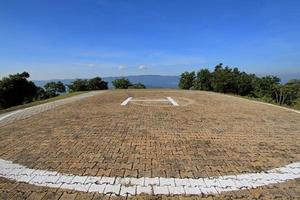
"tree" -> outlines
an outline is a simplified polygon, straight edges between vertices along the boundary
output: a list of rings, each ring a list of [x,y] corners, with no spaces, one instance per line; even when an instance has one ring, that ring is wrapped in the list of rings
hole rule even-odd
[[[118,89],[128,89],[128,87],[132,85],[130,81],[128,79],[122,78],[121,79],[117,79],[113,81],[112,82],[113,86]]]
[[[243,96],[247,96],[245,95],[252,96],[255,89],[255,82],[257,78],[254,74],[248,74],[244,72],[241,72],[238,78],[237,88],[238,86],[237,94]]]
[[[194,88],[198,90],[204,90],[208,91],[212,89],[211,83],[212,75],[208,69],[202,69],[199,71],[198,72],[194,82]]]
[[[145,85],[141,83],[136,83],[138,84],[133,84],[127,88],[131,89],[146,89],[146,86]]]
[[[258,97],[273,98],[275,88],[276,89],[278,89],[278,87],[280,84],[280,80],[278,77],[274,76],[267,76],[257,79],[255,91],[255,95]]]
[[[108,83],[104,81],[99,77],[94,77],[96,78],[89,79],[87,85],[88,83],[88,89],[91,90],[103,90],[108,89]]]
[[[275,102],[280,105],[287,104],[287,105],[291,105],[296,103],[296,100],[300,98],[300,80],[290,80],[290,81],[283,85],[276,85],[275,90],[274,88],[275,98]]]
[[[179,83],[179,88],[184,89],[191,89],[193,86],[195,78],[195,72],[184,72],[183,74],[182,72]]]
[[[287,87],[288,87],[290,92],[289,96],[287,100],[287,104],[290,105],[294,105],[295,103],[300,101],[300,79],[293,79],[289,81],[285,84],[286,86]]]
[[[48,82],[48,83],[44,85],[44,87],[48,93],[52,94],[54,96],[58,95],[60,93],[64,93],[66,90],[66,88],[64,84],[60,81],[56,82]]]
[[[88,89],[88,80],[84,79],[77,79],[74,81],[69,85],[68,86],[70,90],[70,91],[74,92],[77,91],[87,91]]]
[[[52,93],[46,91],[41,87],[37,87],[37,92],[34,98],[34,101],[42,100],[50,98],[55,96],[57,96]]]
[[[215,69],[213,73],[212,74],[212,85],[213,91],[218,92],[225,92],[225,86],[226,82],[224,72],[222,65],[224,64],[220,63],[219,65],[215,66]]]
[[[33,82],[27,80],[30,76],[28,72],[24,72],[20,74],[19,73],[5,77],[0,80],[0,107],[2,108],[6,108],[24,103],[31,102],[35,96],[37,92],[37,88]]]

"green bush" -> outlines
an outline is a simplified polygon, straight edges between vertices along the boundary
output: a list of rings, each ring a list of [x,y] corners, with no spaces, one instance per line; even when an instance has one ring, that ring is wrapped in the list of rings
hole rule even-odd
[[[133,84],[127,88],[131,89],[146,89],[146,86],[145,85],[141,83],[136,83],[138,84]]]
[[[117,89],[127,89],[132,85],[130,81],[128,79],[122,78],[121,79],[117,79],[113,81],[112,82],[113,86]]]

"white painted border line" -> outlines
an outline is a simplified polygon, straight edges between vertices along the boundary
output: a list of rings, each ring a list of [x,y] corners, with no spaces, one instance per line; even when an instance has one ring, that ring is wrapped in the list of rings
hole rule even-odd
[[[167,102],[170,100],[164,99],[136,99],[138,100],[133,99],[130,101],[135,102],[152,102],[150,101],[157,102],[163,102],[167,101]]]
[[[5,114],[0,115],[0,122],[7,118],[8,118],[17,114],[20,113],[28,111],[30,112],[31,111],[38,108],[44,108],[32,113],[30,116],[46,111],[55,107],[76,101],[89,97],[91,97],[104,92],[105,91],[90,91],[92,92],[85,93],[78,95],[70,97],[68,97],[64,99],[56,100],[52,102],[44,103],[37,105],[21,109]],[[52,106],[49,106],[50,105]],[[50,107],[47,107],[48,106]]]
[[[0,116],[0,121],[4,120],[6,118],[21,112],[24,110],[22,109],[23,110],[18,110],[7,114],[1,117]]]
[[[170,97],[167,97],[167,98],[172,104],[172,105],[176,106],[180,106],[179,105],[175,100]]]
[[[262,102],[253,100],[253,102],[257,103],[271,106],[283,109],[284,110],[290,111],[300,114],[300,111],[298,110],[296,110],[294,109],[281,106],[272,104],[270,103]]]
[[[183,194],[187,195],[192,194],[198,195],[205,194],[218,194],[216,193],[245,189],[249,189],[272,184],[280,183],[295,179],[300,178],[300,162],[293,163],[280,168],[276,168],[265,172],[223,176],[194,179],[166,178],[159,177],[151,178],[143,177],[139,178],[123,177],[105,177],[83,176],[77,176],[70,174],[64,174],[53,171],[30,169],[21,165],[12,163],[11,161],[0,159],[0,177],[5,178],[19,182],[23,182],[38,186],[43,186],[55,188],[70,189],[78,191],[91,192],[96,192],[106,194],[114,194],[124,196],[136,195],[141,193],[152,194],[174,194],[178,195]],[[0,117],[0,121],[19,112],[23,111],[30,108],[26,108],[26,109],[13,112]],[[284,109],[299,113],[299,111],[283,108]],[[268,105],[275,106],[271,104],[256,102]],[[40,106],[40,105],[32,107],[32,108]]]
[[[293,163],[280,168],[277,168],[264,172],[214,177],[202,178],[192,179],[194,178],[167,178],[157,177],[153,178],[143,177],[139,178],[125,177],[110,177],[82,176],[69,174],[65,174],[53,171],[39,170],[31,169],[19,164],[15,164],[10,161],[0,159],[0,177],[19,182],[23,182],[38,186],[44,186],[54,188],[68,189],[85,192],[95,192],[105,194],[113,194],[123,196],[137,195],[143,193],[154,195],[162,194],[171,195],[190,195],[213,194],[217,194],[221,192],[225,192],[238,190],[255,188],[272,184],[283,183],[283,182],[295,179],[300,178],[300,162]]]
[[[129,102],[130,100],[131,102],[132,97],[129,97],[119,105],[124,106],[126,106]]]

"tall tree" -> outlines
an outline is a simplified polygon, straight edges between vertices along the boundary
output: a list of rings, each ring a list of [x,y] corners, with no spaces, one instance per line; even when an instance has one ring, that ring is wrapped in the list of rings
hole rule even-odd
[[[2,78],[0,82],[0,107],[5,108],[17,105],[24,103],[31,102],[36,95],[37,91],[37,88],[33,82],[27,80],[30,76],[28,72],[24,72],[20,74],[19,73]]]
[[[215,92],[223,92],[223,93],[227,92],[227,88],[229,87],[228,81],[229,83],[230,79],[229,75],[230,69],[228,67],[224,69],[223,68],[223,64],[221,63],[216,66],[214,72],[211,74],[213,75],[212,80],[212,87]]]
[[[193,86],[195,78],[195,72],[184,72],[183,74],[182,72],[179,83],[179,88],[184,89],[191,89]]]
[[[66,88],[64,84],[60,81],[56,82],[49,82],[44,85],[44,87],[48,93],[53,94],[54,96],[59,94],[60,93],[64,93],[66,90]]]
[[[247,96],[253,96],[253,95],[255,88],[255,84],[257,77],[253,74],[248,74],[244,72],[241,72],[239,76],[237,82],[237,86],[238,87],[237,94],[243,96],[249,95]]]
[[[210,69],[204,68],[206,69],[200,69],[202,70],[198,71],[194,82],[194,88],[198,90],[206,90],[208,91],[212,89],[211,83],[212,75],[209,70]]]
[[[277,88],[278,89],[279,84],[280,86],[280,80],[278,77],[274,76],[267,76],[257,79],[255,93],[257,97],[259,97],[272,98],[274,94],[274,90]]]
[[[132,85],[130,81],[128,79],[124,78],[119,78],[121,79],[117,79],[113,81],[112,82],[113,86],[118,89],[128,89],[128,87]]]
[[[74,81],[69,85],[68,86],[70,90],[70,91],[74,92],[77,91],[87,91],[88,89],[88,80],[84,79],[77,79]]]
[[[104,81],[99,77],[94,77],[96,78],[89,79],[88,82],[88,89],[91,90],[103,90],[108,89],[108,83]]]
[[[295,79],[287,82],[286,84],[282,85],[277,85],[274,90],[275,97],[275,101],[276,103],[281,105],[284,104],[291,105],[296,103],[294,102],[298,99],[300,99],[300,80],[295,80]]]

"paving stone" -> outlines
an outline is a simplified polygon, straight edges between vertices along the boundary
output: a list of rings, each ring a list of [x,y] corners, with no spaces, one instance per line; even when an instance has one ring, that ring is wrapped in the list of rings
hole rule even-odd
[[[186,178],[184,179],[175,178],[175,185],[178,186],[191,186],[189,179]]]
[[[168,188],[171,195],[177,195],[175,194],[180,195],[184,195],[185,193],[184,187],[182,186],[169,186]]]
[[[46,194],[45,192],[32,192],[27,199],[30,200],[39,200],[43,198]]]
[[[107,184],[91,184],[91,186],[88,191],[90,192],[94,192],[103,193]]]
[[[58,200],[62,195],[62,193],[60,192],[47,192],[47,193],[43,198],[43,200]]]
[[[88,177],[86,176],[76,176],[72,179],[71,184],[81,183],[80,184],[86,183],[85,182]]]
[[[77,194],[75,193],[70,193],[64,192],[60,198],[60,200],[74,200],[76,198]]]
[[[175,186],[175,182],[174,178],[164,178],[160,177],[159,180],[159,185],[162,186]]]
[[[104,191],[105,194],[114,194],[119,195],[120,193],[121,186],[120,184],[118,185],[113,185],[107,184]]]
[[[159,178],[158,177],[152,178],[150,178],[146,177],[145,180],[145,186],[154,185],[159,185]]]
[[[192,187],[186,186],[185,185],[184,190],[187,195],[197,195],[201,194],[201,190],[197,187]]]
[[[102,177],[102,178],[99,182],[99,184],[114,184],[116,178],[114,177]]]
[[[161,195],[159,194],[164,195],[169,195],[169,190],[168,186],[153,186],[153,193],[156,195]]]
[[[149,97],[160,98],[171,96],[181,105],[175,108],[165,104],[147,104],[135,101],[124,107],[118,107],[121,101],[128,96],[127,92],[121,91],[110,91],[98,96],[82,99],[63,101],[31,108],[13,115],[0,122],[0,157],[14,162],[0,169],[0,174],[10,174],[10,178],[14,179],[18,178],[25,182],[34,181],[40,186],[32,186],[24,187],[24,183],[12,184],[0,179],[0,194],[6,194],[11,198],[21,190],[25,192],[42,191],[66,191],[58,188],[63,184],[68,185],[68,192],[81,193],[73,190],[89,184],[94,187],[95,193],[106,189],[94,183],[103,183],[110,185],[117,183],[117,179],[111,177],[119,176],[129,187],[133,184],[167,186],[169,191],[172,184],[166,177],[174,178],[175,186],[193,187],[198,186],[204,194],[220,193],[220,200],[223,193],[228,193],[227,198],[280,198],[285,199],[292,198],[297,199],[299,183],[292,180],[300,174],[300,168],[292,164],[278,175],[272,177],[272,173],[280,173],[275,170],[268,174],[257,175],[256,173],[283,166],[300,160],[298,149],[299,134],[300,120],[299,114],[286,111],[238,98],[213,93],[184,91],[154,91],[129,91],[137,98]],[[285,188],[272,188],[261,186],[266,184],[287,185],[282,180],[291,180],[292,184]],[[197,180],[193,178],[217,177],[227,175],[227,179],[219,179],[206,182],[201,179]],[[6,170],[15,163],[40,170],[25,170],[20,166],[13,169]],[[56,179],[56,172],[77,175]],[[152,192],[151,187],[139,187],[135,188],[137,193],[143,191]],[[92,175],[101,177],[83,180],[82,175]],[[223,192],[241,187],[246,191]],[[263,188],[255,197],[249,191],[257,190]],[[248,175],[238,175],[254,173],[255,180],[249,179]],[[170,198],[165,194],[159,194],[156,198]],[[141,180],[131,177],[149,177]],[[122,178],[127,176],[131,182]],[[105,199],[111,195],[101,196]],[[103,182],[101,176],[105,176]],[[44,181],[49,182],[45,186]],[[196,199],[202,198],[198,195]],[[48,170],[47,175],[44,170]],[[74,183],[84,183],[79,185]],[[253,189],[245,188],[257,187]],[[173,189],[175,193],[179,191]],[[187,178],[183,180],[178,178]]]
[[[153,193],[152,188],[152,186],[137,186],[137,194],[152,194]]]
[[[122,185],[121,188],[120,194],[121,196],[132,195],[136,195],[136,190],[137,190],[136,186],[126,186]]]

